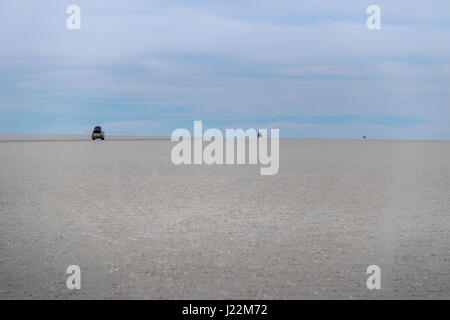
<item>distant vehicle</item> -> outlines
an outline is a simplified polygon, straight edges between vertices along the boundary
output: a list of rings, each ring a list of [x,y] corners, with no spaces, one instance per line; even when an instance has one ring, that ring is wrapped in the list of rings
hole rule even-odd
[[[96,126],[93,131],[92,134],[92,140],[100,139],[103,140],[105,139],[105,135],[103,130],[102,130],[101,126]]]

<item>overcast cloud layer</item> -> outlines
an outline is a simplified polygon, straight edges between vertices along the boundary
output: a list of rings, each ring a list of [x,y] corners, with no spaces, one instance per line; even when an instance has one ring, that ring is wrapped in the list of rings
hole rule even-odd
[[[102,124],[108,134],[170,135],[174,128],[187,127],[192,130],[192,120],[203,120],[206,127],[231,128],[236,127],[279,128],[281,136],[332,138],[358,138],[364,135],[373,138],[406,139],[450,139],[450,4],[449,0],[421,1],[380,1],[368,2],[357,0],[327,1],[208,1],[204,0],[174,1],[26,1],[0,0],[0,134],[47,133],[88,134],[93,125]],[[366,28],[366,7],[372,4],[381,6],[382,30],[371,31]],[[72,3],[81,7],[81,30],[71,31],[66,28],[66,9]]]

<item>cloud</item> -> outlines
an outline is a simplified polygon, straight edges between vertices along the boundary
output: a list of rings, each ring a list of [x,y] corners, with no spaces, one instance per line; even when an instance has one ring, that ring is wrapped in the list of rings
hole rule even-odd
[[[382,31],[368,31],[365,25],[367,5],[355,0],[310,2],[254,0],[240,1],[133,1],[121,2],[80,0],[76,2],[81,8],[82,26],[80,31],[68,31],[65,26],[67,4],[60,1],[31,2],[26,4],[14,1],[2,1],[0,11],[2,49],[0,53],[0,105],[40,113],[44,122],[52,112],[77,118],[88,116],[97,119],[113,119],[120,114],[126,116],[125,122],[137,122],[150,118],[160,121],[168,133],[181,120],[222,120],[248,127],[263,115],[267,118],[305,117],[342,115],[414,117],[440,128],[442,122],[450,121],[450,45],[447,40],[450,34],[447,12],[450,7],[448,1],[436,0],[431,7],[421,1],[397,2],[381,0],[377,3],[382,8]],[[412,137],[424,132],[417,123],[416,128],[398,128]],[[141,133],[152,134],[156,125],[135,125]],[[357,128],[349,124],[350,130],[359,135]],[[450,138],[445,130],[437,130],[445,137]],[[383,126],[374,128],[384,135]],[[330,130],[330,137],[336,132],[331,125]],[[289,130],[300,127],[295,123]]]

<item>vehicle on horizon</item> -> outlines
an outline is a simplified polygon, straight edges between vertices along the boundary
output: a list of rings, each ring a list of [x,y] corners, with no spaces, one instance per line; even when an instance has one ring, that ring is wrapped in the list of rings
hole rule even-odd
[[[105,139],[105,135],[103,130],[102,130],[101,126],[95,126],[93,131],[92,134],[92,140],[100,139],[103,140]]]

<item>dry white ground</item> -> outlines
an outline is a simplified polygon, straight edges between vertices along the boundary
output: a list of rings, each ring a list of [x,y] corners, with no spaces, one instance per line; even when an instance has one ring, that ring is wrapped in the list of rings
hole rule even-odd
[[[34,138],[56,140],[65,138],[2,136],[0,144],[0,298],[47,298],[70,299],[84,298],[219,299],[224,298],[275,299],[326,298],[450,298],[450,142],[414,141],[317,140],[283,139],[280,145],[280,172],[274,176],[261,176],[255,165],[175,166],[170,160],[171,142],[162,140],[78,141],[25,141]],[[65,268],[73,264],[81,266],[81,290],[67,290]],[[367,290],[366,285],[366,267],[373,264],[381,266],[381,290]]]

